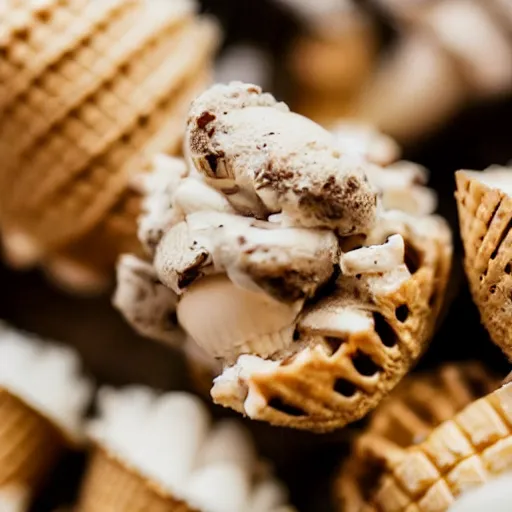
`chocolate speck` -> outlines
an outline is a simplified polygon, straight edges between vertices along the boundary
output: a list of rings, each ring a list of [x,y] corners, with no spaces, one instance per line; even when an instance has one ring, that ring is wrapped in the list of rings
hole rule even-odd
[[[359,183],[358,183],[357,179],[352,176],[350,176],[346,181],[347,192],[350,193],[355,193],[360,187]]]
[[[205,156],[205,158],[213,174],[216,174],[217,169],[218,165],[218,159],[217,155],[211,154]]]
[[[216,119],[216,116],[210,112],[206,111],[201,114],[197,120],[197,125],[200,129],[204,129],[208,123],[209,124],[212,121]]]

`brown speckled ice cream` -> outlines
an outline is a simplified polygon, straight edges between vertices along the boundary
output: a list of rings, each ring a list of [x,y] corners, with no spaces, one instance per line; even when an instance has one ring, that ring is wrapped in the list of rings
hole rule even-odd
[[[400,149],[390,140],[366,128],[340,128],[335,135],[290,110],[255,85],[236,83],[211,87],[192,104],[189,114],[184,162],[163,156],[155,162],[155,170],[138,184],[146,194],[138,235],[148,251],[148,263],[125,257],[118,268],[119,284],[114,303],[141,334],[182,346],[187,354],[201,354],[199,365],[208,367],[215,378],[211,393],[214,401],[251,417],[275,424],[320,431],[338,428],[365,415],[401,379],[426,346],[442,303],[451,257],[451,237],[445,222],[432,214],[436,198],[422,184],[426,177],[424,170],[408,162],[394,162]],[[177,322],[188,336],[177,337],[173,322]]]

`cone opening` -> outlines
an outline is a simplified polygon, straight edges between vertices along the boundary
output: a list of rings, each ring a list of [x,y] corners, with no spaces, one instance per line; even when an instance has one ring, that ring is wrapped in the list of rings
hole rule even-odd
[[[277,411],[290,416],[297,417],[306,416],[306,412],[300,408],[285,402],[281,397],[272,397],[268,402],[268,406],[273,409]]]
[[[404,304],[399,306],[395,309],[395,315],[398,321],[402,323],[406,322],[407,319],[409,315],[409,310],[408,305]]]
[[[412,276],[416,273],[422,265],[423,258],[421,252],[416,249],[408,240],[404,240],[405,247],[404,256],[404,261],[407,268]]]
[[[367,377],[371,377],[382,371],[382,367],[381,367],[374,362],[370,356],[358,349],[352,358],[352,362],[356,370],[363,376]]]
[[[398,337],[395,331],[386,318],[381,314],[377,312],[373,312],[373,316],[375,331],[379,337],[381,341],[386,347],[391,348],[398,344]]]
[[[335,383],[333,388],[335,392],[347,398],[352,398],[357,394],[358,390],[355,384],[348,380],[340,377],[336,379]]]
[[[325,342],[328,346],[331,352],[331,356],[335,355],[346,341],[344,338],[340,337],[329,336],[325,336],[324,339]]]

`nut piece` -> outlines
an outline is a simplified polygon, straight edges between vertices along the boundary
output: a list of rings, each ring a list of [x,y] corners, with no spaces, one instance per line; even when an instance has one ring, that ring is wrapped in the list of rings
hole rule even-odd
[[[392,235],[384,245],[371,246],[365,247],[342,254],[340,261],[340,267],[343,275],[352,276],[364,273],[379,273],[388,272],[404,264],[404,243],[403,238],[399,235]]]
[[[183,334],[177,325],[175,313],[177,301],[176,295],[159,281],[151,264],[131,255],[124,255],[119,261],[117,270],[118,284],[113,300],[113,305],[122,312],[125,318],[136,331],[142,335],[174,346],[179,345],[183,342]]]
[[[276,103],[272,96],[265,94],[256,86],[233,83],[227,86],[222,85],[214,86],[193,103],[188,123],[188,142],[192,159],[197,168],[207,177],[211,185],[223,192],[239,213],[263,218],[272,213],[283,212],[294,226],[336,229],[341,235],[365,233],[373,226],[376,213],[376,194],[364,175],[364,161],[341,155],[331,134],[310,120],[291,112],[282,104]]]

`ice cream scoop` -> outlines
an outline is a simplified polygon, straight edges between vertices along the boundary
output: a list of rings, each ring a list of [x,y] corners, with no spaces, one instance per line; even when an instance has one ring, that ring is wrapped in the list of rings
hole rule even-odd
[[[364,233],[371,229],[376,216],[376,193],[365,177],[364,166],[358,160],[342,154],[337,148],[332,134],[306,118],[290,112],[284,104],[276,102],[271,95],[265,94],[256,86],[234,83],[227,86],[221,85],[214,86],[193,103],[189,115],[187,137],[193,162],[214,188],[221,190],[239,213],[260,218],[281,211],[295,226],[334,229],[342,235]]]
[[[401,379],[426,346],[441,306],[450,265],[451,237],[444,220],[431,215],[436,198],[424,185],[427,171],[411,163],[393,163],[400,153],[396,144],[372,129],[349,130],[337,137],[307,119],[298,116],[253,85],[236,83],[212,87],[191,104],[185,150],[189,169],[164,159],[155,162],[157,172],[148,175],[141,235],[148,250],[148,263],[124,258],[120,263],[117,305],[140,332],[151,335],[165,341],[165,320],[174,309],[178,323],[187,336],[183,347],[197,376],[216,375],[211,393],[214,401],[254,418],[281,425],[320,431],[337,428],[364,416]]]

